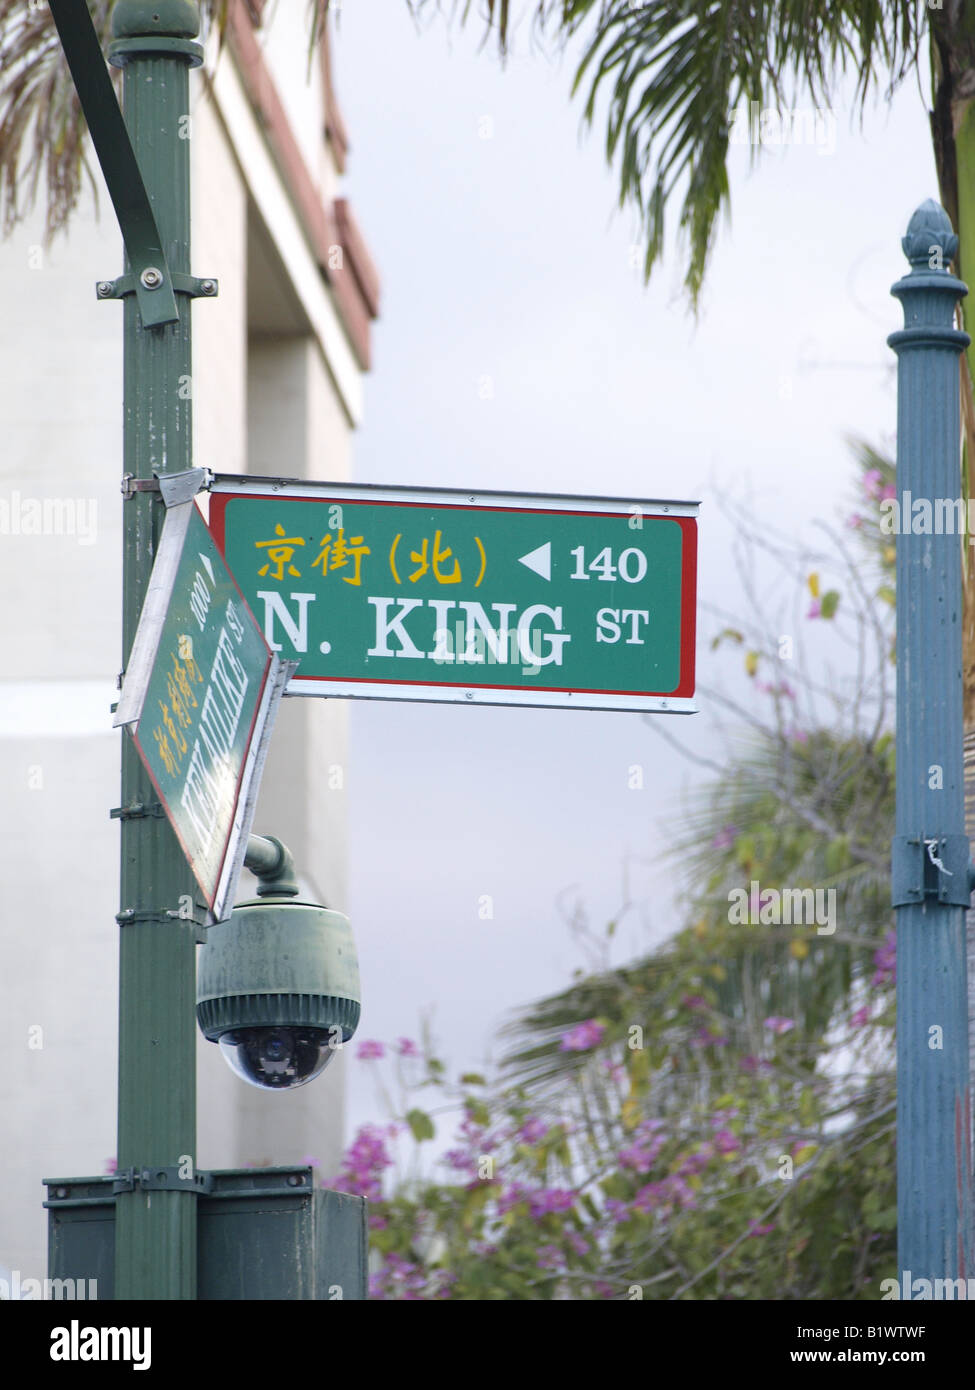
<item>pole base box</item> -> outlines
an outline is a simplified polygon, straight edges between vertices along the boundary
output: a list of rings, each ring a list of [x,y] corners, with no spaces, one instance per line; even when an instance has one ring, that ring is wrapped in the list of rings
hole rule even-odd
[[[315,1186],[312,1167],[273,1167],[197,1173],[204,1189],[198,1196],[198,1300],[364,1300],[367,1296],[367,1219],[365,1199]],[[49,1277],[59,1296],[111,1301],[114,1297],[116,1177],[44,1179],[48,1191],[49,1235]]]

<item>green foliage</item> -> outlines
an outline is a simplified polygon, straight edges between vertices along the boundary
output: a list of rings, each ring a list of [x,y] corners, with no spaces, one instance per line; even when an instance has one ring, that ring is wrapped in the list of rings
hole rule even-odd
[[[417,1108],[414,1108],[407,1112],[405,1119],[415,1140],[421,1142],[435,1138],[435,1127],[431,1118],[427,1113]]]
[[[803,680],[785,691],[775,651],[740,624],[730,629],[729,660],[757,651],[771,675],[772,718],[753,721],[750,737],[693,804],[668,855],[683,877],[684,928],[650,955],[624,966],[597,971],[520,1011],[504,1032],[509,1045],[499,1080],[485,1088],[468,1074],[455,1087],[437,1070],[438,1093],[461,1110],[456,1146],[444,1157],[448,1178],[414,1177],[372,1207],[373,1243],[382,1258],[372,1283],[375,1298],[526,1299],[873,1299],[896,1268],[895,1117],[893,957],[887,852],[893,821],[893,742],[879,694],[888,668],[888,612],[872,589],[869,570],[890,571],[886,538],[872,526],[888,463],[857,446],[861,492],[871,504],[856,525],[863,551],[820,630],[828,642],[875,624],[872,664],[861,652],[860,680],[827,723],[794,724]],[[336,1184],[374,1193],[380,1170],[392,1161],[371,1139]],[[793,555],[793,583],[819,602],[807,620],[823,618],[818,569]],[[788,893],[808,894],[813,907],[793,922],[772,911]],[[406,1131],[426,1140],[428,1117],[404,1106]],[[415,1085],[430,1084],[432,1043],[415,1064]]]

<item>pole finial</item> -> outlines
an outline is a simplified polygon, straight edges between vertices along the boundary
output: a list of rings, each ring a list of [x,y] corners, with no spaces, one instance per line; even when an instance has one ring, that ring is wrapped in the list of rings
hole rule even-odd
[[[198,4],[193,0],[116,0],[112,15],[112,34],[116,39],[139,38],[153,35],[191,39],[196,37],[200,28],[200,17]]]
[[[912,265],[927,270],[947,270],[948,265],[954,258],[958,249],[958,238],[943,207],[932,199],[928,199],[916,209],[909,222],[907,232],[901,243],[905,255]]]

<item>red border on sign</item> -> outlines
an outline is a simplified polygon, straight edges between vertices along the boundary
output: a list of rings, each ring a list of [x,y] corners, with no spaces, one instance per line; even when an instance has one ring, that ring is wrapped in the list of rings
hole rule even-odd
[[[685,699],[693,698],[695,686],[697,548],[697,518],[692,516],[659,516],[655,513],[648,521],[661,520],[676,522],[682,530],[682,553],[679,682],[672,691],[612,690],[577,687],[532,686],[442,681],[399,680],[386,677],[351,677],[301,676],[300,667],[295,679],[318,682],[325,686],[335,683],[419,687],[498,690],[520,692],[528,690],[541,692],[619,695]],[[610,517],[625,514],[598,509],[553,509],[542,507],[507,507],[408,501],[330,496],[299,497],[249,491],[240,493],[223,492],[210,494],[210,532],[225,558],[225,508],[231,500],[296,501],[341,505],[400,506],[477,511]]]

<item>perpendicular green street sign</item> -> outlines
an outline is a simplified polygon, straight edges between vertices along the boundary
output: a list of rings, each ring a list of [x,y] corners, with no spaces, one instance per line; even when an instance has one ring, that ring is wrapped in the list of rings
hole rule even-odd
[[[299,663],[286,694],[581,708],[686,712],[694,711],[697,503],[593,497],[531,495],[343,484],[216,474],[210,485],[210,526],[271,647]]]
[[[263,634],[192,499],[169,507],[114,722],[127,726],[206,901],[212,922],[228,916],[246,846],[274,715],[291,668],[269,649]]]

